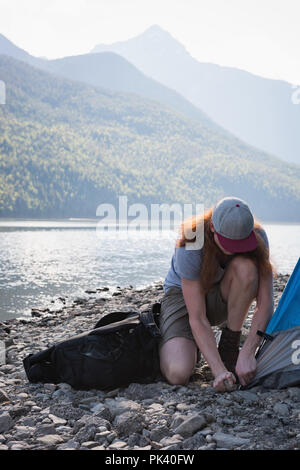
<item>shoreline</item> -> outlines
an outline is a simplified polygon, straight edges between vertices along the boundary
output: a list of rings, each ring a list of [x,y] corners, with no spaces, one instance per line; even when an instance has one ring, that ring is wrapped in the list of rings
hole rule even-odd
[[[258,387],[249,390],[220,394],[215,392],[211,385],[211,375],[208,367],[202,360],[187,386],[170,385],[161,378],[150,384],[134,384],[108,392],[96,390],[76,391],[66,384],[29,384],[21,360],[30,353],[40,351],[57,342],[93,328],[99,318],[110,311],[120,309],[146,310],[163,296],[162,281],[157,281],[146,287],[134,288],[130,286],[112,290],[107,287],[86,290],[87,297],[75,299],[71,305],[66,305],[66,299],[61,298],[61,307],[51,312],[48,308],[32,309],[31,318],[16,318],[0,322],[0,339],[6,344],[6,364],[0,367],[0,450],[38,450],[42,449],[75,450],[147,450],[282,449],[300,449],[300,387],[294,387],[283,390],[263,390]],[[290,275],[279,275],[274,281],[274,298],[276,306]],[[242,331],[242,344],[250,326],[253,309],[252,305]]]

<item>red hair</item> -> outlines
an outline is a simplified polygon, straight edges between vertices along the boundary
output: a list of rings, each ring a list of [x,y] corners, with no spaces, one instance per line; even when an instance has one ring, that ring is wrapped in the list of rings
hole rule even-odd
[[[180,226],[180,237],[176,242],[176,247],[181,247],[185,246],[187,242],[193,244],[196,240],[195,232],[200,233],[201,224],[204,225],[203,230],[204,234],[203,255],[201,269],[201,283],[206,294],[213,285],[219,268],[218,257],[225,255],[215,242],[213,233],[210,227],[212,215],[212,208],[203,213],[204,215],[197,215],[184,220]],[[251,259],[256,265],[260,276],[264,276],[270,273],[276,274],[273,266],[270,260],[269,250],[258,230],[263,228],[260,223],[255,218],[254,228],[258,243],[258,245],[256,249],[250,252],[233,254],[233,256],[242,256]]]

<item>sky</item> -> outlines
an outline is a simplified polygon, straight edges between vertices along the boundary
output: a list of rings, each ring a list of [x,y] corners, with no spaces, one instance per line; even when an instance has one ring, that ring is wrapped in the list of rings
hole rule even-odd
[[[18,46],[35,56],[54,58],[87,53],[98,43],[107,44],[128,39],[140,34],[154,24],[159,25],[185,46],[188,52],[199,61],[235,67],[269,78],[285,80],[296,85],[300,85],[300,0],[0,0],[0,32]]]

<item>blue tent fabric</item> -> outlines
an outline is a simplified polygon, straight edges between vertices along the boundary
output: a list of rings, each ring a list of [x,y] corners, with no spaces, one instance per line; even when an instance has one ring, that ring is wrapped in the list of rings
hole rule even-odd
[[[242,387],[242,389],[248,389],[257,386],[261,386],[267,389],[281,389],[291,387],[300,386],[300,259],[299,259],[279,301],[277,308],[268,324],[266,331],[270,336],[270,338],[264,339],[256,355],[257,361],[257,369],[255,377],[246,387]]]
[[[300,257],[297,263],[283,293],[276,309],[266,329],[266,333],[270,334],[300,326]]]

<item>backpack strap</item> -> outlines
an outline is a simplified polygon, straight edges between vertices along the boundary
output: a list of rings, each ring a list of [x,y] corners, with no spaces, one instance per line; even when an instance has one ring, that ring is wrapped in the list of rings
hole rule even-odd
[[[149,331],[152,336],[158,338],[161,336],[160,330],[157,324],[158,316],[160,312],[161,305],[160,303],[156,303],[152,305],[151,309],[148,310],[140,313],[140,319],[143,324]]]
[[[114,323],[122,321],[132,316],[140,315],[139,314],[139,312],[133,311],[112,311],[105,315],[98,321],[94,327],[94,329],[95,329]]]

